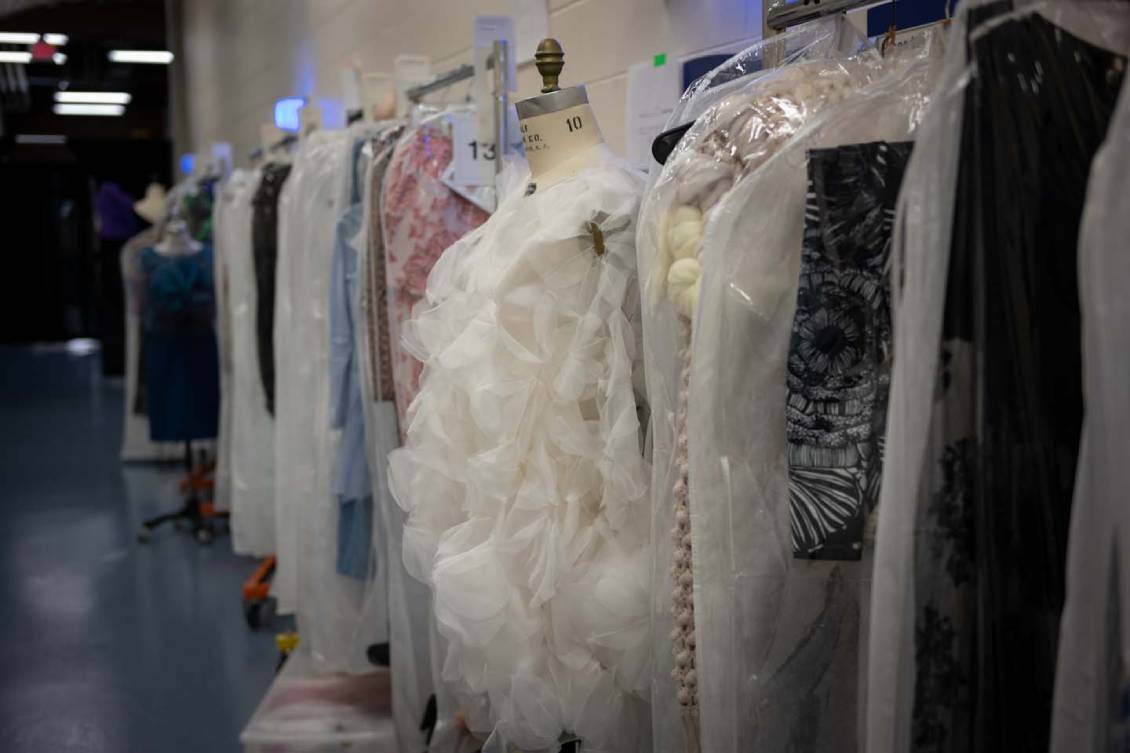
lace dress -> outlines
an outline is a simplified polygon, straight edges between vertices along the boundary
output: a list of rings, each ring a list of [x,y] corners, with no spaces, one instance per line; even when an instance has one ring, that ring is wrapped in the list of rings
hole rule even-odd
[[[485,225],[446,251],[429,277],[426,296],[405,328],[405,347],[425,365],[420,391],[408,412],[406,445],[390,455],[390,486],[408,516],[403,543],[406,568],[433,588],[435,617],[447,649],[442,678],[457,697],[473,732],[529,751],[552,747],[566,731],[580,736],[584,750],[635,751],[650,724],[643,698],[649,686],[649,508],[633,374],[637,359],[634,227],[640,191],[639,181],[603,147],[597,147],[600,164],[532,194],[508,198]]]

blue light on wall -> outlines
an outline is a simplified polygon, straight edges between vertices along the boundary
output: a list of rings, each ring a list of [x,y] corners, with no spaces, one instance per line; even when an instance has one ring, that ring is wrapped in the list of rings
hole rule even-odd
[[[191,175],[193,171],[195,155],[192,153],[186,153],[181,155],[180,160],[180,170],[185,175]]]
[[[300,109],[306,105],[305,97],[288,97],[276,101],[274,108],[274,121],[277,128],[289,132],[298,132],[300,128]]]

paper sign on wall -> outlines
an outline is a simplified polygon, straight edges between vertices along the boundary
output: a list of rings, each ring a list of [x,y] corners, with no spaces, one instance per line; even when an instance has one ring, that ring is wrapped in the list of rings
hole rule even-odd
[[[474,26],[474,35],[473,48],[480,50],[491,50],[495,40],[503,40],[507,42],[509,52],[506,83],[508,91],[516,91],[516,75],[515,34],[514,19],[508,16],[476,16]]]
[[[639,169],[646,171],[655,163],[651,153],[652,142],[664,129],[668,120],[680,98],[680,72],[677,65],[666,65],[666,55],[657,55],[654,60],[631,66],[628,71],[626,118],[625,122],[626,134],[627,156],[631,164]]]
[[[549,36],[549,15],[546,0],[510,0],[511,15],[514,19],[516,44],[515,59],[520,64],[533,60],[536,49],[541,40]]]

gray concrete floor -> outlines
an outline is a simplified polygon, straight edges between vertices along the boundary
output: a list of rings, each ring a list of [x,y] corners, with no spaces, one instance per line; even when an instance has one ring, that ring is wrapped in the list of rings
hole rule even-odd
[[[276,657],[272,632],[252,633],[243,621],[239,586],[255,566],[253,560],[233,556],[226,534],[209,547],[198,546],[190,536],[165,527],[147,546],[136,543],[134,535],[142,519],[178,507],[179,467],[119,463],[122,388],[102,381],[96,356],[74,357],[56,349],[0,348],[0,750],[4,753],[222,753],[240,750],[237,736],[272,679]]]

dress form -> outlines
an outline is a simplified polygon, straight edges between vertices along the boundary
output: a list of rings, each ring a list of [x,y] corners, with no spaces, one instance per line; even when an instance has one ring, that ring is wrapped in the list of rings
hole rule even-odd
[[[202,244],[191,237],[187,224],[180,216],[174,214],[167,224],[162,239],[155,247],[158,253],[170,256],[188,255],[199,252],[202,248]]]
[[[535,56],[537,68],[543,79],[542,95],[519,101],[516,105],[527,160],[531,170],[531,192],[539,186],[544,187],[602,162],[607,150],[598,124],[588,100],[585,87],[580,85],[563,89],[558,88],[558,78],[563,67],[563,51],[556,39],[548,38],[539,43]]]

